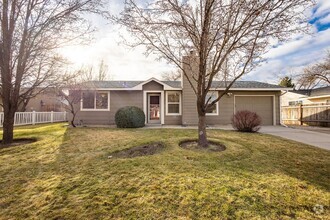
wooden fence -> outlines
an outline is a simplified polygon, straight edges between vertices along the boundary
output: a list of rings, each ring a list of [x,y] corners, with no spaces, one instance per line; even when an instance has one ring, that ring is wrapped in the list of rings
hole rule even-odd
[[[15,114],[15,118],[14,125],[31,125],[43,123],[49,123],[67,121],[67,117],[66,112],[38,112],[32,111],[34,112],[16,112]],[[3,112],[0,112],[0,127],[2,127],[3,126],[4,114]]]
[[[300,125],[321,126],[330,127],[330,105],[328,104],[310,104],[308,105],[288,106],[282,107],[281,111],[282,123],[289,125]]]

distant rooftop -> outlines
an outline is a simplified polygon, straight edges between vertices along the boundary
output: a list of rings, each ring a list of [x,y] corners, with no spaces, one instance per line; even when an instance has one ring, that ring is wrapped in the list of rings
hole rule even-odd
[[[326,86],[326,87],[317,88],[313,89],[305,89],[293,90],[292,92],[299,94],[308,96],[313,97],[317,96],[330,95],[330,86]]]

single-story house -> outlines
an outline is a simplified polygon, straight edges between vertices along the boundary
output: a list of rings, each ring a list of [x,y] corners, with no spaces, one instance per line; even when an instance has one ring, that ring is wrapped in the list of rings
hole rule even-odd
[[[52,111],[57,112],[62,112],[66,111],[64,107],[64,105],[61,99],[58,94],[58,89],[56,88],[47,88],[34,97],[30,99],[26,106],[25,111],[28,112],[32,111],[41,112],[48,112]]]
[[[82,92],[82,98],[76,118],[76,123],[80,123],[84,125],[110,125],[115,124],[115,114],[117,110],[125,106],[136,106],[142,109],[146,116],[146,124],[179,125],[198,125],[198,120],[196,102],[196,97],[190,85],[184,76],[182,81],[163,81],[153,78],[143,81],[91,81],[86,84],[86,88],[93,88]],[[222,97],[218,103],[207,114],[207,125],[221,125],[230,124],[232,115],[237,111],[242,110],[248,110],[253,111],[261,116],[263,125],[280,125],[280,100],[281,90],[286,89],[280,86],[254,81],[237,81],[226,95]],[[216,98],[224,89],[224,82],[218,81],[214,81],[209,96]]]
[[[330,104],[330,85],[325,87],[316,88],[312,89],[308,89],[292,90],[287,92],[282,95],[281,102],[281,106],[290,106],[302,104],[302,105],[317,104]]]
[[[80,122],[85,125],[110,125],[115,124],[115,115],[118,110],[125,106],[136,106],[143,110],[146,117],[145,124],[175,125],[198,125],[198,117],[196,103],[196,96],[192,88],[186,75],[182,74],[181,81],[161,81],[155,78],[152,78],[145,81],[92,81],[84,84],[81,102],[78,106],[79,110],[76,115],[76,123]],[[231,124],[231,119],[234,113],[240,110],[249,110],[255,112],[261,116],[263,125],[280,125],[280,98],[283,90],[291,90],[280,86],[261,82],[251,81],[236,81],[231,88],[220,100],[206,115],[206,123],[209,125],[222,125]],[[183,56],[182,64],[188,77],[196,76],[198,68],[198,60],[196,55]],[[227,82],[221,81],[213,81],[208,97],[214,100],[225,90]],[[191,78],[190,82],[194,82]]]

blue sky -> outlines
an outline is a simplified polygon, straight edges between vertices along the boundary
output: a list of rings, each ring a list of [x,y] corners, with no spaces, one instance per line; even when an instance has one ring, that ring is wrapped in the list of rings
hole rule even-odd
[[[111,78],[115,80],[144,80],[152,77],[161,78],[161,73],[172,71],[173,67],[165,62],[156,61],[156,56],[145,57],[143,53],[145,48],[139,48],[131,49],[126,47],[120,43],[122,35],[129,38],[128,33],[114,25],[105,25],[104,21],[97,17],[92,17],[94,23],[99,27],[99,31],[95,35],[95,40],[89,45],[78,45],[64,48],[62,51],[63,55],[77,67],[84,65],[97,65],[102,59],[109,67]],[[330,0],[317,0],[316,5],[309,13],[311,28],[311,34],[301,34],[296,36],[292,39],[273,48],[265,54],[267,61],[250,73],[243,77],[244,80],[254,80],[277,84],[280,78],[288,75],[293,77],[300,72],[305,66],[315,62],[321,61],[326,54],[326,50],[330,50]],[[109,6],[111,13],[117,13],[122,10],[123,0],[110,0]]]
[[[279,46],[270,50],[265,56],[267,58],[267,62],[266,62],[251,73],[245,76],[244,79],[262,81],[272,83],[278,83],[280,79],[285,76],[290,76],[294,79],[296,75],[301,73],[304,67],[313,63],[321,61],[325,55],[327,50],[330,50],[330,0],[320,0],[316,2],[316,6],[311,11],[309,17],[310,17],[309,22],[311,25],[311,34],[302,34],[287,42],[286,42]]]

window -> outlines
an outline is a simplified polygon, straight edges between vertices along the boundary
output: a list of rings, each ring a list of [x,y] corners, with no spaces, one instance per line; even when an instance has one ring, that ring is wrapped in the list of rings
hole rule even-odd
[[[289,106],[293,106],[302,104],[302,101],[289,101],[288,105],[289,103]]]
[[[96,109],[108,109],[108,93],[106,92],[98,92],[94,93],[96,94]]]
[[[166,107],[166,111],[167,115],[181,115],[181,93],[179,92],[167,92],[166,101],[167,102]]]
[[[212,106],[212,107],[207,110],[206,115],[218,115],[218,102],[216,102],[216,104]],[[205,99],[206,103],[209,98],[210,98],[210,99],[208,103],[213,103],[211,102],[218,98],[218,93],[216,92],[209,92],[206,96],[206,101]]]
[[[93,92],[83,92],[83,109],[94,109],[94,105],[95,93]]]
[[[86,91],[82,93],[82,110],[109,110],[109,92],[90,91]]]

